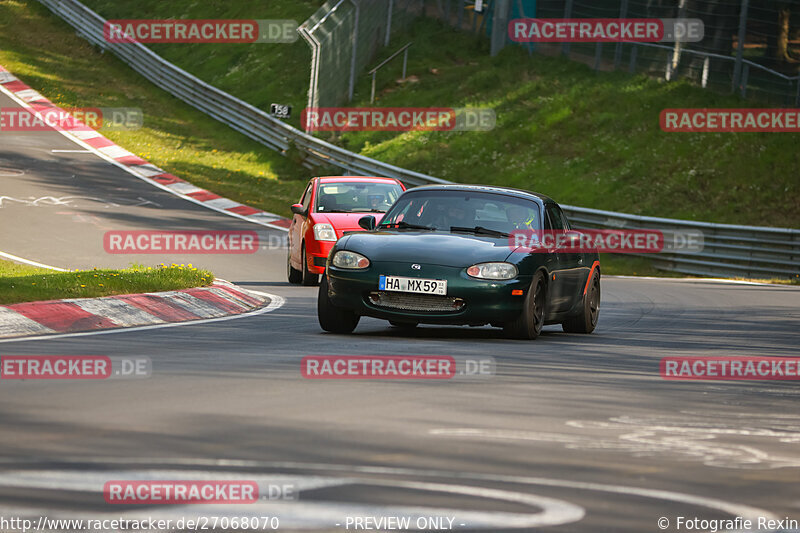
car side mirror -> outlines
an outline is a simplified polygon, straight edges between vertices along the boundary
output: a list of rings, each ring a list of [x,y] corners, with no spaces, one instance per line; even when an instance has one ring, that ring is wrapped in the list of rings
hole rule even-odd
[[[358,222],[359,226],[367,231],[371,231],[375,229],[376,225],[376,218],[371,215],[366,215],[368,216],[361,217]]]
[[[291,209],[292,213],[303,216],[307,216],[307,212],[306,210],[302,204],[292,204]]]

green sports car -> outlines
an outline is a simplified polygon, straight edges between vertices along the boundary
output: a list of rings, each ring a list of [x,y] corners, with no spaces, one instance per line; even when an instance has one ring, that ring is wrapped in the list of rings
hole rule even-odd
[[[571,233],[569,223],[557,203],[545,196],[516,189],[470,185],[437,185],[414,188],[403,193],[377,225],[373,216],[364,216],[358,223],[366,231],[352,233],[340,238],[330,252],[318,296],[318,317],[322,330],[339,333],[352,333],[362,315],[383,319],[398,327],[413,328],[419,323],[502,327],[512,338],[535,339],[544,325],[560,323],[566,332],[591,333],[597,324],[600,298],[600,265],[596,251],[575,252],[561,248],[528,248],[514,245],[513,232],[540,230]]]

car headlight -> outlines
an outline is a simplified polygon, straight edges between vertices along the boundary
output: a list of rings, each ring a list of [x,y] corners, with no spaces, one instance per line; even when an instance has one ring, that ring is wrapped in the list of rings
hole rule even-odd
[[[490,262],[488,263],[482,263],[471,266],[467,270],[468,275],[475,278],[493,280],[507,280],[515,278],[518,274],[517,266],[504,262]]]
[[[314,234],[316,240],[321,241],[336,241],[337,239],[336,234],[331,224],[325,223],[318,223],[313,226],[313,230]]]
[[[354,252],[346,251],[338,251],[334,256],[332,262],[333,265],[339,268],[350,269],[364,269],[369,267],[370,263],[369,259],[362,255]]]

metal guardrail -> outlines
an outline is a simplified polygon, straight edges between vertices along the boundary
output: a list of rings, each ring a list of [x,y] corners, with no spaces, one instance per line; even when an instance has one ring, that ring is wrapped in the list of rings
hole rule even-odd
[[[304,156],[304,166],[331,165],[347,169],[356,174],[393,176],[413,186],[434,183],[450,183],[445,180],[408,170],[358,155],[309,135],[272,117],[267,113],[237,98],[206,83],[162,58],[140,43],[109,43],[103,37],[104,18],[76,0],[39,0],[48,8],[76,29],[78,34],[94,45],[113,53],[151,82],[192,106],[251,138],[273,149],[284,152],[294,145]]]
[[[267,113],[202,81],[162,58],[143,45],[136,43],[107,43],[103,36],[104,18],[76,0],[38,0],[75,28],[78,34],[93,44],[113,53],[150,81],[192,106],[249,137],[275,150],[285,152],[294,145],[304,157],[304,166],[333,165],[358,175],[382,175],[396,178],[410,185],[445,184],[449,181],[398,167],[356,154],[311,136],[272,117]],[[800,230],[763,227],[754,227],[707,223],[650,217],[562,205],[570,220],[579,228],[633,228],[675,230],[698,230],[703,232],[705,246],[702,252],[674,251],[649,256],[658,268],[691,274],[751,277],[755,278],[800,276]]]

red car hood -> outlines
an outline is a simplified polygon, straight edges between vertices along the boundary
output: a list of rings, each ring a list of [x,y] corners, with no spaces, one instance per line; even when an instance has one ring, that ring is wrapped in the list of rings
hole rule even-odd
[[[312,215],[314,223],[330,223],[336,232],[337,237],[341,237],[343,232],[356,231],[365,231],[358,225],[358,221],[363,217],[369,215],[375,216],[376,222],[380,222],[385,213],[373,213],[369,212],[355,213],[321,213],[317,212]]]

